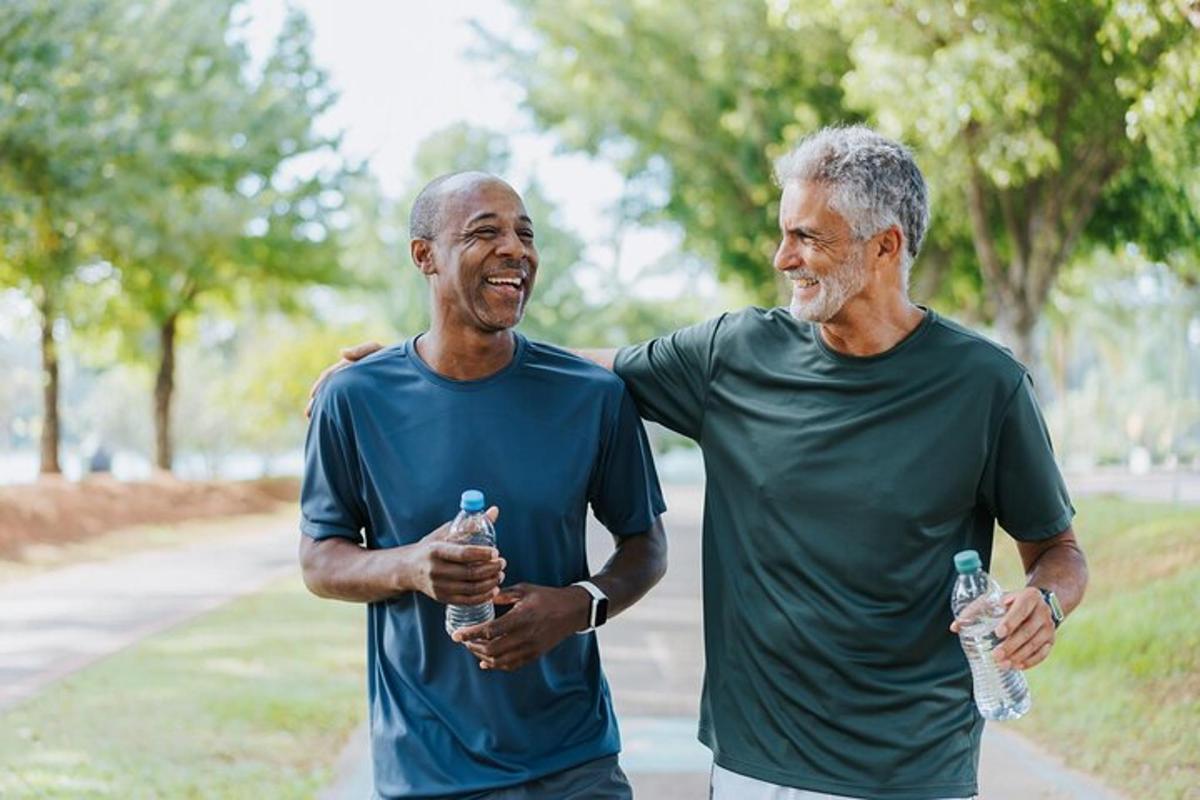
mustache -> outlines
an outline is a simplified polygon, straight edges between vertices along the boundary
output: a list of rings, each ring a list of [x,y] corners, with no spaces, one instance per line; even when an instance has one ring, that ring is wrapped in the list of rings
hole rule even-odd
[[[526,278],[531,270],[531,264],[527,259],[513,258],[505,258],[502,262],[503,269],[519,272]]]
[[[807,279],[808,280],[819,280],[818,276],[810,271],[798,269],[793,270],[786,270],[782,272],[788,280],[794,281]]]

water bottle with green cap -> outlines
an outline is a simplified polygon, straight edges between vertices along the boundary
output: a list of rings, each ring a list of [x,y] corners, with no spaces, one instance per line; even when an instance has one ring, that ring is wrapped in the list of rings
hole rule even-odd
[[[451,524],[449,538],[456,543],[489,547],[496,547],[496,535],[493,525],[484,512],[486,506],[484,494],[477,490],[467,490],[462,493],[460,503],[460,511]],[[488,622],[494,618],[494,607],[491,601],[475,605],[447,605],[445,628],[450,634],[460,628]]]
[[[988,720],[1011,720],[1023,716],[1031,708],[1031,697],[1024,673],[1015,669],[999,669],[992,652],[1002,641],[993,633],[1007,612],[1002,601],[1004,593],[996,581],[983,571],[981,558],[976,550],[964,550],[953,556],[957,577],[952,591],[951,606],[959,625],[959,637],[972,674],[975,703],[981,715]]]

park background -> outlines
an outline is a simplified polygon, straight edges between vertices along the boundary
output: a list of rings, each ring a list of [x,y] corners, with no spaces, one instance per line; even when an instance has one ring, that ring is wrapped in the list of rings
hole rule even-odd
[[[76,564],[294,521],[308,385],[343,346],[371,338],[389,343],[422,330],[427,317],[424,281],[408,259],[406,211],[419,186],[442,172],[479,167],[510,178],[534,217],[543,266],[522,330],[531,337],[574,346],[621,345],[749,304],[776,305],[785,295],[769,264],[778,232],[770,160],[819,125],[865,121],[911,145],[931,185],[934,221],[911,280],[914,298],[1003,342],[1031,367],[1062,466],[1080,497],[1077,528],[1093,569],[1092,587],[1048,664],[1030,673],[1037,706],[1016,731],[1130,797],[1200,798],[1200,489],[1200,2],[884,0],[431,3],[250,0],[5,0],[0,22],[0,589]],[[198,619],[185,644],[142,643],[0,711],[0,796],[307,797],[330,779],[339,745],[362,717],[361,610],[311,600],[291,577]],[[664,480],[694,486],[703,472],[692,444],[657,428],[651,431]],[[188,652],[224,665],[186,685],[179,670]],[[1021,582],[1011,547],[999,536],[998,569],[1009,586]],[[112,700],[137,687],[154,695],[162,713]],[[20,652],[17,633],[7,628],[0,658]],[[127,658],[121,679],[103,670]]]

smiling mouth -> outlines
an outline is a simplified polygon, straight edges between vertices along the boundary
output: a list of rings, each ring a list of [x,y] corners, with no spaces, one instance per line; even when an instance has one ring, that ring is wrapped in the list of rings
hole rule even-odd
[[[505,286],[520,289],[524,287],[524,279],[519,277],[490,277],[485,279],[488,284],[494,286]]]

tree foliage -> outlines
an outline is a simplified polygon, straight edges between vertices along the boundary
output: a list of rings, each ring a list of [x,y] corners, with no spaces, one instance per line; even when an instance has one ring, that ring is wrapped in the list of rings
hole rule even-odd
[[[142,350],[149,329],[159,365],[155,409],[159,466],[171,465],[169,426],[175,339],[181,317],[195,312],[202,301],[232,301],[241,294],[287,302],[293,286],[339,279],[329,217],[341,201],[336,191],[340,168],[312,175],[293,165],[337,144],[314,131],[314,119],[334,101],[324,72],[312,62],[310,29],[304,15],[292,10],[262,68],[253,65],[234,22],[239,1],[125,0],[15,0],[0,9],[0,282],[19,287],[36,300],[42,322],[44,386],[42,470],[58,472],[58,340],[71,321],[127,331],[127,352]],[[79,287],[120,288],[101,309],[95,292],[75,290]],[[97,270],[106,270],[113,280],[97,281]]]
[[[1197,136],[1197,35],[1184,0],[1151,3],[900,0],[824,0],[820,2],[679,2],[511,0],[537,40],[526,48],[489,40],[506,55],[536,120],[558,132],[568,146],[606,155],[642,190],[648,207],[683,226],[691,250],[715,262],[720,276],[738,276],[773,297],[769,258],[776,239],[776,193],[769,176],[770,159],[820,124],[866,119],[913,144],[931,184],[935,205],[934,227],[915,276],[919,295],[947,297],[976,307],[980,316],[994,320],[1020,356],[1033,360],[1032,331],[1060,268],[1080,244],[1131,240],[1164,250],[1195,248]]]
[[[99,257],[96,233],[109,223],[116,208],[111,192],[117,161],[135,149],[132,144],[139,121],[126,102],[129,87],[149,79],[151,65],[137,57],[128,43],[151,33],[145,19],[132,14],[129,4],[114,6],[102,0],[61,3],[50,0],[14,0],[0,6],[0,285],[15,286],[29,295],[37,307],[41,331],[43,406],[41,438],[42,471],[58,473],[59,405],[59,362],[56,327],[68,312],[66,297],[79,266]]]
[[[1134,242],[1158,253],[1194,246],[1200,218],[1184,198],[1181,172],[1196,175],[1196,144],[1185,128],[1197,122],[1200,83],[1185,87],[1182,73],[1197,69],[1200,53],[1182,1],[1130,4],[1093,0],[1069,3],[880,1],[834,4],[855,67],[843,79],[849,105],[867,111],[883,130],[917,143],[932,168],[928,171],[943,203],[960,210],[969,227],[990,313],[1003,336],[1025,361],[1036,361],[1032,333],[1060,270],[1080,247]],[[803,25],[811,10],[784,13],[785,24]]]
[[[336,145],[314,130],[314,121],[335,99],[325,74],[311,59],[311,30],[303,14],[291,10],[260,74],[253,74],[246,49],[232,34],[236,0],[196,5],[180,4],[164,23],[175,29],[163,38],[184,45],[172,69],[155,86],[141,87],[136,103],[143,122],[137,152],[125,182],[129,212],[114,237],[113,253],[122,270],[121,312],[130,331],[153,329],[158,366],[155,393],[156,461],[161,469],[170,469],[172,454],[170,430],[176,339],[181,318],[215,302],[232,303],[249,295],[272,304],[288,303],[295,287],[317,282],[334,283],[341,277],[328,216],[340,206],[339,172],[309,177],[289,175],[289,165]]]
[[[775,23],[766,3],[699,2],[618,0],[613,2],[514,0],[525,22],[540,35],[538,46],[521,51],[492,36],[490,45],[508,54],[512,76],[528,90],[528,103],[540,123],[554,129],[568,146],[611,158],[645,200],[643,219],[665,218],[682,225],[688,248],[716,264],[720,277],[739,279],[765,297],[775,296],[768,265],[777,240],[777,192],[771,182],[769,157],[810,129],[844,115],[840,77],[850,66],[837,31],[824,23],[805,31],[802,45],[793,32]]]

